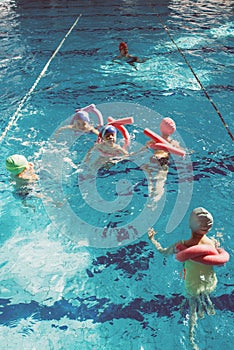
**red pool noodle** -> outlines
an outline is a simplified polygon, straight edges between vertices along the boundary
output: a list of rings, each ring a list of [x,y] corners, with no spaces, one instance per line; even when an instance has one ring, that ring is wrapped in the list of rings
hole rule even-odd
[[[160,136],[155,133],[149,129],[147,128],[145,129],[144,130],[144,134],[152,139],[155,143],[152,147],[154,149],[161,149],[169,152],[183,157],[186,154],[185,151],[179,148],[174,147],[168,142]]]
[[[201,244],[186,248],[188,247],[184,246],[186,245],[180,244],[176,247],[181,250],[176,254],[176,259],[181,262],[183,262],[190,259],[194,261],[202,263],[208,265],[222,265],[228,261],[230,257],[228,253],[223,249],[219,248],[216,249],[216,248],[210,245],[205,244]]]

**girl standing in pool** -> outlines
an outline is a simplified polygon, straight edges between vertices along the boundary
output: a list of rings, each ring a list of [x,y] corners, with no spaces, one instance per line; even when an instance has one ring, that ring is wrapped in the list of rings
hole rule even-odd
[[[148,205],[152,210],[156,209],[157,204],[163,195],[164,193],[164,186],[166,181],[169,168],[170,153],[166,150],[161,149],[156,147],[154,141],[150,140],[146,144],[139,152],[148,149],[153,149],[154,153],[150,158],[148,163],[142,165],[141,168],[148,173],[148,186],[150,202]],[[182,149],[177,141],[172,139],[171,136],[176,130],[176,125],[173,119],[167,117],[162,119],[160,126],[161,138],[170,145],[175,148]]]
[[[197,320],[197,316],[203,319],[205,311],[209,315],[214,315],[215,311],[209,295],[215,290],[217,283],[217,278],[213,266],[205,264],[189,259],[184,262],[184,279],[185,287],[189,302],[190,311],[190,315],[189,338],[194,350],[198,350],[198,348],[194,341],[194,333]],[[189,239],[177,242],[166,248],[163,248],[159,242],[154,237],[156,232],[151,227],[148,231],[149,238],[159,252],[167,256],[171,254],[177,253],[187,248],[199,245],[207,245],[217,249],[219,244],[216,240],[208,238],[206,235],[212,227],[213,223],[213,217],[205,208],[200,207],[193,210],[189,219],[189,224],[191,231],[191,235]]]

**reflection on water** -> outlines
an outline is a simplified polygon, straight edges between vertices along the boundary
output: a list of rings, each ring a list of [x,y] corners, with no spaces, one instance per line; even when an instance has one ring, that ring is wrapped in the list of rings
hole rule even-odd
[[[216,23],[222,23],[222,21],[227,20],[229,15],[234,13],[232,7],[234,3],[230,0],[202,0],[198,1],[184,0],[180,1],[174,0],[170,0],[168,7],[171,11],[169,16],[177,20],[181,17],[188,21],[188,26],[193,25],[195,22],[197,26],[205,28],[207,25],[207,23],[213,24]],[[201,22],[202,18],[204,18],[206,24]]]
[[[78,14],[83,14],[78,26],[57,56],[24,109],[17,125],[12,128],[3,144],[2,159],[14,151],[38,160],[50,135],[78,106],[122,101],[136,103],[175,119],[186,146],[193,151],[191,155],[195,177],[188,176],[189,169],[183,167],[180,182],[187,183],[194,181],[192,204],[208,206],[215,215],[215,231],[222,231],[225,245],[232,251],[233,245],[231,221],[233,216],[230,200],[232,194],[231,177],[233,171],[230,142],[222,125],[204,97],[155,14],[155,9],[170,30],[176,43],[185,53],[195,70],[230,123],[233,111],[231,70],[233,29],[231,1],[151,1],[145,4],[141,1],[91,1],[87,3],[68,0],[48,1],[7,0],[0,3],[0,34],[1,42],[0,89],[2,93],[1,126],[5,126],[22,98],[29,89]],[[179,275],[181,267],[172,259],[167,261],[161,260],[150,248],[144,235],[133,244],[112,249],[98,249],[74,246],[62,233],[66,228],[65,219],[56,231],[40,199],[32,199],[33,208],[22,208],[19,200],[14,197],[7,179],[3,161],[0,166],[3,177],[1,181],[1,254],[1,345],[3,349],[71,349],[94,350],[113,349],[121,347],[146,350],[159,349],[177,349],[179,341],[182,350],[188,348],[186,341],[187,327],[186,321],[187,307],[180,315],[179,308],[184,296],[176,294],[171,295],[170,291],[182,290],[183,281]],[[201,327],[199,335],[202,348],[219,349],[222,345],[227,350],[232,349],[232,274],[228,265],[218,270],[220,284],[214,299],[218,313],[206,328],[206,334]],[[173,163],[167,175],[166,190],[172,206],[160,216],[157,227],[167,243],[187,231],[187,216],[172,235],[164,232],[176,200],[177,168],[181,169],[182,165]],[[120,40],[127,40],[132,52],[150,58],[134,72],[131,67],[111,65],[110,61],[115,54]],[[122,210],[117,219],[112,216],[103,232],[103,236],[119,233],[119,241],[125,239],[128,232],[117,230],[116,221],[130,216],[130,210]],[[115,195],[115,185],[111,182],[120,170],[115,168],[105,172],[100,171],[98,181],[104,185],[106,200],[108,193]],[[139,175],[139,170],[129,165],[133,183],[131,188],[138,199],[142,189],[147,187],[147,180]],[[77,200],[77,176],[71,176],[64,185],[76,185],[66,188],[75,211],[82,210],[82,202]],[[151,127],[158,122],[152,114],[135,112],[143,126]],[[62,208],[54,208],[53,214],[57,215]],[[55,178],[51,178],[51,184],[55,185]],[[53,151],[50,159],[56,159]],[[70,158],[74,154],[63,154]],[[72,222],[75,236],[76,226]],[[136,234],[131,228],[130,235]],[[43,167],[48,170],[48,162]],[[92,238],[97,239],[94,232]]]

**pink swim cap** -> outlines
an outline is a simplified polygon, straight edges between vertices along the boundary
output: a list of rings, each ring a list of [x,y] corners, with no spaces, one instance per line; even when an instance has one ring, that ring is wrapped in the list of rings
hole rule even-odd
[[[176,129],[176,125],[173,119],[172,119],[168,117],[167,117],[163,119],[160,125],[160,130],[162,134],[166,135],[170,135],[174,133]]]

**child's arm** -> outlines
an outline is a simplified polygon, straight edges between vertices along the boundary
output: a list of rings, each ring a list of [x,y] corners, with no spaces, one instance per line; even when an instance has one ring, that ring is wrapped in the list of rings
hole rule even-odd
[[[136,155],[137,156],[141,153],[147,150],[148,148],[146,145],[140,148],[140,149],[135,152],[130,152],[132,153],[129,155],[134,156]]]
[[[75,126],[68,124],[70,125],[66,125],[61,127],[56,131],[55,136],[56,138],[61,132],[62,131],[68,129],[73,129],[74,127]]]
[[[122,57],[120,54],[119,56],[115,56],[112,60],[112,62],[119,63],[117,64],[121,63],[119,61]]]
[[[120,146],[120,150],[122,154],[123,155],[128,156],[129,154],[129,152],[123,148],[121,147]]]
[[[117,152],[116,153],[116,155],[121,155],[128,156],[129,154],[130,153],[118,144],[114,144],[112,148],[113,150],[114,148]]]
[[[153,228],[149,228],[148,230],[148,234],[149,238],[154,245],[158,251],[159,252],[164,255],[168,256],[169,255],[174,254],[175,244],[172,245],[166,248],[163,248],[160,243],[156,240],[155,240],[154,236],[156,233]]]
[[[90,130],[91,132],[98,136],[99,135],[99,131],[95,128],[92,126],[91,125]]]

